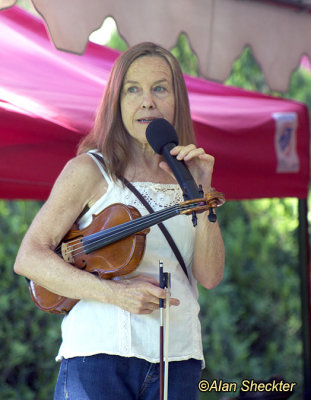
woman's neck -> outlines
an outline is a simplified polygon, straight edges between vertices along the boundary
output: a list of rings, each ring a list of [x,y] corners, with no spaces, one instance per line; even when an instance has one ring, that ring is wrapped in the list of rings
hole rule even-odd
[[[164,159],[161,155],[155,153],[148,143],[138,143],[133,153],[133,156],[125,172],[125,177],[132,181],[146,181],[161,183],[175,183],[173,179],[164,171],[159,167],[159,163]]]

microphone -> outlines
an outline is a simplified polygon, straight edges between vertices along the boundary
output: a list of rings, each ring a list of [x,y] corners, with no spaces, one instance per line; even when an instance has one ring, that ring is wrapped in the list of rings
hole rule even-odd
[[[201,188],[198,187],[188,168],[183,160],[177,160],[176,156],[171,155],[170,150],[179,144],[177,134],[173,126],[166,120],[159,118],[161,119],[156,119],[150,122],[146,130],[146,137],[149,144],[157,154],[163,155],[167,163],[171,169],[182,190],[183,194],[184,200],[188,200],[202,198],[204,194]]]

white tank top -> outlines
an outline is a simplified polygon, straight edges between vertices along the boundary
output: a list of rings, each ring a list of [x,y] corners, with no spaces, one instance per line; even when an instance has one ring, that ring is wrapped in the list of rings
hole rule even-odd
[[[136,357],[144,359],[150,362],[159,362],[159,334],[160,316],[159,309],[147,315],[136,315],[111,304],[81,300],[74,307],[64,318],[62,324],[62,343],[56,360],[78,356],[87,356],[102,353],[129,357]],[[165,238],[158,226],[152,226],[146,237],[146,248],[142,261],[136,270],[127,277],[143,274],[159,279],[159,260],[163,261],[164,272],[171,272],[171,296],[180,299],[180,306],[170,306],[169,349],[169,361],[185,360],[191,358],[203,360],[201,332],[201,326],[198,316],[199,310],[197,284],[191,272],[194,238],[194,229],[192,225],[191,216],[179,215],[163,222],[174,239],[182,255],[188,271],[190,283]],[[129,189],[119,184],[115,184],[105,172],[101,164],[91,155],[108,184],[107,192],[83,215],[79,222],[79,229],[89,226],[93,214],[97,214],[112,203],[119,203],[134,206],[143,216],[149,213]],[[174,205],[183,201],[181,190],[177,184],[161,184],[146,182],[133,182],[133,184],[146,199],[155,211]]]

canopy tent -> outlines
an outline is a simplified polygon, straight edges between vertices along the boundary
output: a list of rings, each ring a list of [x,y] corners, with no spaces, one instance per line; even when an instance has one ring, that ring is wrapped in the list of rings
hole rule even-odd
[[[67,160],[75,154],[77,142],[91,129],[95,113],[113,62],[119,53],[110,49],[89,43],[83,56],[57,51],[51,43],[42,21],[14,7],[0,12],[0,197],[8,199],[46,199],[56,177]],[[186,76],[192,115],[198,144],[215,156],[216,161],[213,185],[230,199],[236,199],[290,196],[307,199],[309,176],[309,125],[307,108],[302,104],[292,101],[270,97],[233,88],[196,78]],[[306,268],[303,282],[307,309],[310,305],[310,292],[309,269]],[[310,309],[305,312],[305,324],[308,346],[310,342],[307,326],[310,322]],[[306,357],[310,358],[310,347],[307,347]]]
[[[309,38],[311,29],[310,0],[177,0],[159,0],[155,1],[133,0],[130,3],[124,0],[65,0],[31,0],[36,9],[46,22],[53,42],[57,48],[77,53],[83,53],[87,45],[90,33],[99,28],[106,17],[111,16],[116,20],[120,33],[129,45],[148,40],[154,41],[168,48],[174,47],[181,32],[186,32],[191,46],[198,57],[200,72],[206,78],[223,82],[230,73],[233,61],[240,56],[245,46],[250,45],[256,59],[260,64],[266,80],[271,89],[283,92],[287,91],[292,72],[298,67],[302,55],[306,54],[311,58],[311,50]],[[9,7],[15,4],[16,0],[0,0],[0,7]]]
[[[31,16],[15,6],[0,13],[0,74],[1,78],[0,93],[0,183],[0,197],[9,199],[20,198],[45,199],[57,175],[67,160],[75,154],[77,143],[91,128],[98,105],[113,62],[119,53],[113,50],[90,43],[82,56],[57,51],[50,42],[43,24],[38,18]],[[216,157],[216,163],[213,183],[217,189],[223,191],[228,199],[236,199],[289,196],[307,198],[309,175],[309,131],[308,112],[306,106],[296,102],[267,96],[230,87],[200,79],[186,76],[192,115],[198,144]]]

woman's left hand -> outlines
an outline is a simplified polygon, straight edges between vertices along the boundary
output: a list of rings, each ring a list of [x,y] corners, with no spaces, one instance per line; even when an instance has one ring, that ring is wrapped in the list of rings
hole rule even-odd
[[[214,157],[208,154],[206,154],[203,148],[198,148],[193,144],[185,146],[175,146],[170,152],[171,155],[176,156],[177,160],[183,160],[186,164],[190,171],[198,186],[201,184],[204,192],[207,193],[211,188],[211,182],[214,163]],[[160,162],[160,167],[173,176],[172,172],[168,165],[165,161]]]

